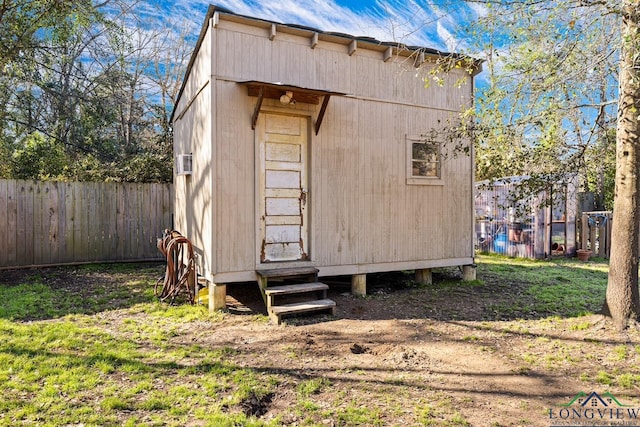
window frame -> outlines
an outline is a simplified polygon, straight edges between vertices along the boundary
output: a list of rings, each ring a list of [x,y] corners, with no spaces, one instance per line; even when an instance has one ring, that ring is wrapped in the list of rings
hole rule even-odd
[[[443,175],[442,148],[442,144],[436,141],[431,140],[423,135],[410,135],[405,135],[406,157],[406,184],[411,185],[444,185]],[[417,143],[426,144],[434,144],[437,148],[436,154],[437,158],[436,162],[437,172],[437,176],[413,176],[413,165],[414,161],[422,161],[422,159],[413,159],[413,144]]]

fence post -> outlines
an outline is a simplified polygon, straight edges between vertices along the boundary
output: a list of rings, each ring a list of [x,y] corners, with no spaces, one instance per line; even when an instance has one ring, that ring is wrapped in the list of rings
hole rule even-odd
[[[608,244],[608,237],[606,233],[606,219],[598,223],[598,248],[597,257],[604,257],[606,253],[606,248]]]
[[[612,213],[607,213],[607,234],[608,238],[607,251],[606,257],[610,259],[611,246],[612,226],[613,217]]]
[[[588,215],[584,212],[581,217],[580,243],[580,249],[585,250],[589,249],[588,248],[587,242],[588,240],[588,233],[589,229],[588,220]]]

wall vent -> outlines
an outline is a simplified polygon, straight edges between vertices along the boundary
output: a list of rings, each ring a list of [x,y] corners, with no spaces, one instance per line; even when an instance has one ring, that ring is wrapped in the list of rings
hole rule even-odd
[[[177,175],[192,175],[192,154],[178,154],[177,156],[176,165]]]

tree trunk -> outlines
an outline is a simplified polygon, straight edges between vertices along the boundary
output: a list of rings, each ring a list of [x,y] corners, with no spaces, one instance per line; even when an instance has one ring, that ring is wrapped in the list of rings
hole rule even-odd
[[[612,243],[609,275],[603,314],[610,315],[617,329],[624,329],[630,321],[636,321],[640,313],[640,299],[638,289],[638,249],[640,214],[640,181],[638,175],[640,160],[640,42],[639,26],[640,6],[637,0],[623,0],[622,45],[619,84],[619,99],[616,144],[616,160],[615,193],[612,230]]]

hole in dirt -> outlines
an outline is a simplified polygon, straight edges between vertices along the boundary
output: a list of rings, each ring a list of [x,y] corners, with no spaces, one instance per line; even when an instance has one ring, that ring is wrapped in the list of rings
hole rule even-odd
[[[240,406],[245,414],[245,415],[250,416],[260,417],[268,412],[270,406],[272,402],[274,395],[272,392],[261,397],[257,396],[254,392],[251,392],[250,396],[246,399],[240,403]]]
[[[360,345],[356,343],[354,343],[350,348],[351,353],[356,354],[363,354],[367,352],[368,352],[369,349],[365,346]]]

